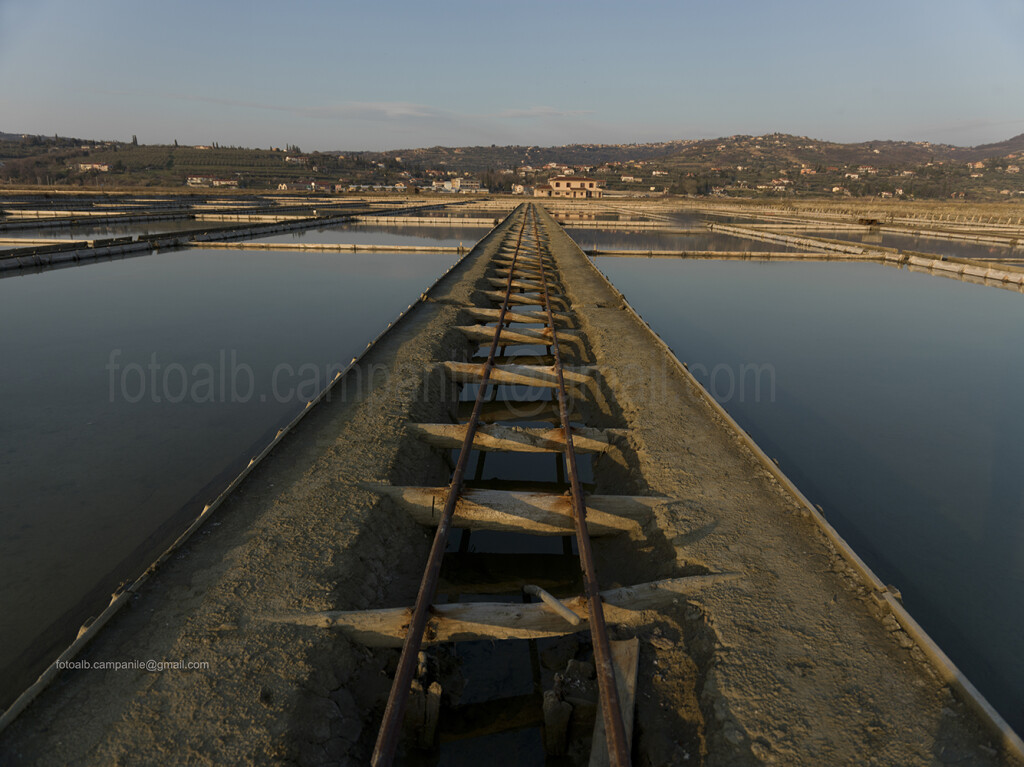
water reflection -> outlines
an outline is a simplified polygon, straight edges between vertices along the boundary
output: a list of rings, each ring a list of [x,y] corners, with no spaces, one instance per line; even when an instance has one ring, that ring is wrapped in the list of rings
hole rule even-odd
[[[458,257],[453,254],[371,254],[213,250],[188,250],[0,281],[0,483],[4,511],[0,519],[0,699],[3,706],[41,671],[40,660],[69,644],[80,622],[103,607],[119,581],[134,577],[182,528],[314,394]]]
[[[331,226],[281,233],[252,240],[257,242],[300,243],[345,243],[406,246],[415,245],[453,247],[461,245],[470,248],[490,230],[486,227],[452,226],[404,226],[398,227],[383,225],[377,226],[366,224],[339,224]]]
[[[653,230],[640,232],[634,231],[615,231],[580,228],[573,228],[566,231],[583,250],[599,249],[604,250],[644,250],[708,251],[777,252],[792,250],[791,246],[781,243],[763,242],[721,234],[680,235]]]
[[[588,211],[566,211],[554,209],[550,211],[553,218],[561,223],[572,224],[590,221],[610,222],[627,221],[649,221],[648,217],[640,215],[607,211],[592,212]]]
[[[1024,473],[1024,414],[1019,395],[1024,389],[1024,303],[1018,295],[871,264],[678,261],[597,258],[596,262],[737,420],[780,465],[885,582],[900,587],[909,610],[1019,732],[1024,726],[1024,670],[1019,651],[1024,619]],[[740,373],[744,366],[771,370],[773,387],[762,385],[760,395]]]
[[[672,211],[665,214],[666,218],[683,227],[696,227],[702,225],[705,219],[701,214],[695,212],[683,211]]]
[[[156,234],[189,230],[203,228],[204,224],[192,218],[117,224],[102,224],[44,227],[36,227],[25,229],[0,230],[0,239],[14,238],[61,239],[94,239]]]
[[[954,257],[987,259],[1024,258],[1024,251],[998,246],[922,235],[894,234],[876,230],[872,231],[832,230],[822,230],[794,232],[799,236],[819,237],[878,245],[884,247],[915,251]]]

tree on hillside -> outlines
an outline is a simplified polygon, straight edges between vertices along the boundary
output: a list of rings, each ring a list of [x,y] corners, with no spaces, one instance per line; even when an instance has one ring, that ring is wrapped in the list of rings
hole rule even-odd
[[[492,168],[489,168],[480,174],[480,180],[481,186],[492,191],[511,191],[514,176],[511,174],[503,174],[496,171]]]

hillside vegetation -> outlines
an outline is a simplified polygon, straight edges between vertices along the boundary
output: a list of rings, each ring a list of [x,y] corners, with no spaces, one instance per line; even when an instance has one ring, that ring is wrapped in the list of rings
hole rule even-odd
[[[430,186],[431,181],[454,176],[476,176],[493,191],[509,191],[514,183],[535,184],[561,172],[584,173],[602,180],[609,191],[622,193],[751,196],[890,196],[910,198],[1006,199],[1024,196],[1024,134],[1002,142],[975,147],[885,140],[846,144],[784,134],[776,134],[640,144],[578,144],[554,147],[516,146],[433,147],[376,152],[303,152],[297,147],[258,149],[214,145],[202,147],[88,140],[0,133],[0,184],[96,188],[131,187],[180,187],[190,182],[211,186],[214,181],[260,190],[318,184],[333,191],[353,184],[392,185],[401,181],[410,189]]]

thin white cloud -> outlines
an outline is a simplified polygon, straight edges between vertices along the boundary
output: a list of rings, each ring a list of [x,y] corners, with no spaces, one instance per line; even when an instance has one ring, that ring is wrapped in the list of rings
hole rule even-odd
[[[584,115],[593,114],[593,110],[561,110],[553,107],[540,105],[526,108],[513,108],[503,110],[492,116],[499,118],[520,119],[541,118],[552,117],[559,118],[574,117]]]
[[[538,105],[522,108],[509,108],[490,113],[466,113],[443,109],[419,103],[402,101],[354,101],[312,106],[285,105],[215,96],[173,92],[163,94],[164,98],[226,107],[275,111],[315,119],[352,119],[370,121],[410,120],[449,123],[454,121],[529,120],[563,119],[580,117],[594,114],[594,110],[567,110],[544,105]],[[152,95],[141,92],[119,91],[103,89],[92,89],[96,93],[134,98]]]
[[[1024,131],[1024,119],[1004,120],[985,118],[974,118],[953,122],[931,123],[915,123],[897,130],[891,130],[885,138],[896,138],[897,136],[913,141],[927,140],[961,146],[966,145],[977,145],[1002,141]]]
[[[981,129],[1001,128],[1011,126],[1019,126],[1024,125],[1024,119],[1010,120],[973,119],[968,121],[963,122],[932,127],[931,129],[948,132],[964,132],[966,131],[975,132]]]
[[[407,119],[430,119],[444,117],[446,113],[428,106],[409,102],[346,102],[341,104],[310,107],[287,108],[287,110],[300,115],[316,118],[382,120]]]
[[[227,110],[256,110],[283,115],[328,126],[330,130],[344,130],[348,134],[372,132],[374,139],[367,143],[387,145],[407,143],[411,146],[445,145],[452,146],[478,141],[483,144],[502,143],[566,143],[559,130],[570,124],[579,140],[590,140],[588,136],[608,133],[593,111],[561,109],[547,105],[537,105],[476,112],[462,112],[410,101],[349,101],[310,105],[291,105],[180,91],[162,93],[94,88],[90,91],[126,102],[161,100],[194,103]]]
[[[418,118],[427,118],[439,116],[439,111],[427,106],[408,102],[348,102],[311,106],[299,106],[272,104],[218,97],[211,97],[187,94],[169,94],[170,98],[231,107],[238,107],[285,112],[293,115],[321,119],[349,119],[384,120]]]
[[[163,98],[228,107],[254,109],[284,112],[298,116],[322,119],[353,119],[376,120],[411,119],[426,119],[462,116],[421,104],[397,101],[365,102],[356,101],[314,106],[300,106],[276,104],[214,96],[173,92],[162,94]],[[97,94],[135,98],[152,95],[136,91],[118,91],[106,89],[92,89]]]

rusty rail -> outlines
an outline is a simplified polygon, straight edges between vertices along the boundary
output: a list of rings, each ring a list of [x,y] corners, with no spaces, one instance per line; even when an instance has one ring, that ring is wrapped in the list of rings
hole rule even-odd
[[[389,767],[393,762],[400,737],[404,715],[430,609],[435,597],[443,557],[455,507],[462,491],[465,472],[486,397],[490,375],[494,366],[505,317],[511,302],[513,276],[528,218],[536,215],[531,208],[524,208],[523,221],[518,236],[506,287],[505,296],[499,315],[466,433],[449,487],[444,507],[438,525],[402,649],[397,670],[389,695],[382,723],[375,746],[371,763],[375,767]]]
[[[539,228],[535,216],[533,221],[535,248],[540,268],[540,282],[551,340],[551,349],[557,381],[556,392],[558,400],[560,421],[565,437],[564,453],[570,485],[574,524],[581,565],[583,571],[601,706],[610,764],[616,767],[627,767],[631,762],[621,710],[610,646],[599,590],[589,533],[586,524],[586,507],[576,461],[570,418],[570,410],[567,404],[557,332],[549,298],[545,257],[542,252]],[[510,281],[514,270],[514,262],[510,274]]]

